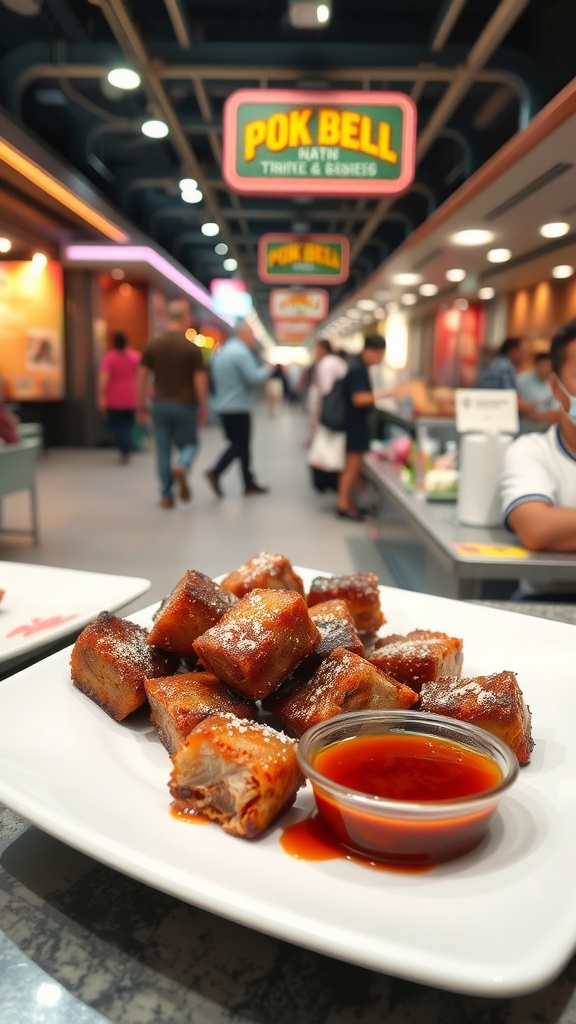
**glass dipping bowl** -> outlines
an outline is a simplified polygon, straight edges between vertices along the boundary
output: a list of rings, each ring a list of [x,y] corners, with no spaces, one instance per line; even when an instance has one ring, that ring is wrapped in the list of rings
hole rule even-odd
[[[301,769],[311,782],[320,819],[345,848],[368,859],[398,864],[429,865],[454,858],[466,853],[479,843],[487,831],[490,819],[503,795],[515,781],[519,768],[516,756],[504,742],[479,727],[447,717],[415,711],[368,710],[343,714],[313,726],[299,740],[298,755]],[[457,755],[468,756],[482,755],[490,761],[493,778],[488,788],[470,795],[438,800],[404,800],[372,795],[335,782],[319,768],[317,763],[320,753],[358,737],[382,737],[400,734],[447,743],[458,748]]]

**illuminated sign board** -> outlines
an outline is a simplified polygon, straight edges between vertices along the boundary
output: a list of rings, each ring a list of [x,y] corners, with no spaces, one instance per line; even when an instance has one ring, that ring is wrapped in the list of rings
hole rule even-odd
[[[267,234],[260,237],[258,253],[258,271],[260,279],[266,283],[275,283],[338,284],[346,281],[349,271],[349,241],[345,236],[332,234],[304,235],[290,234]]]
[[[395,92],[270,90],[243,89],[232,94],[225,102],[223,128],[223,176],[230,188],[239,193],[256,195],[271,194],[275,195],[298,194],[329,196],[377,197],[403,192],[415,178],[416,108],[409,96]]]
[[[278,320],[273,323],[273,333],[278,343],[283,345],[296,344],[302,344],[313,331],[316,325],[315,321],[303,319],[299,320]]]
[[[303,317],[312,320],[323,320],[328,313],[329,305],[328,292],[323,289],[300,289],[279,288],[270,290],[269,311],[272,319],[298,319]]]
[[[239,279],[211,279],[210,290],[213,297],[215,312],[221,316],[225,317],[240,318],[246,316],[252,307],[252,298],[247,292],[245,283]]]

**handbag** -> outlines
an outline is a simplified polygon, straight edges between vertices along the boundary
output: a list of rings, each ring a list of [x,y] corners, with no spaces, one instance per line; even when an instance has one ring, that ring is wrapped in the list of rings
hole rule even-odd
[[[345,377],[336,380],[330,392],[323,397],[319,418],[319,423],[324,426],[333,431],[340,431],[344,430],[346,421],[346,396],[344,382]]]
[[[346,456],[346,438],[344,432],[335,432],[320,424],[316,429],[308,454],[307,463],[313,468],[329,472],[340,473],[344,468]]]

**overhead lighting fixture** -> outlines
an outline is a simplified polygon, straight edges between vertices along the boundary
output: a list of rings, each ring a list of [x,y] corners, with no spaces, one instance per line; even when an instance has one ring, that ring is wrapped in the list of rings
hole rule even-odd
[[[237,260],[234,258],[228,258],[223,261],[223,266],[224,270],[232,272],[236,270],[238,266]]]
[[[123,280],[125,276],[125,271],[120,268],[115,268],[111,270],[111,277],[116,280]]]
[[[149,138],[158,139],[164,138],[168,135],[169,131],[168,125],[164,121],[157,119],[151,119],[144,122],[141,127],[142,133]]]
[[[377,307],[377,302],[373,300],[369,299],[360,299],[357,303],[358,308],[362,310],[371,311]]]
[[[328,23],[331,17],[331,9],[329,5],[325,3],[321,3],[317,5],[316,12],[317,21],[321,24],[324,24]]]
[[[347,317],[351,320],[357,320],[361,319],[362,313],[356,308],[352,308],[346,311]]]
[[[570,229],[570,225],[565,222],[551,222],[541,226],[539,231],[542,236],[546,238],[557,238],[562,237],[568,233]]]
[[[481,229],[466,229],[457,232],[451,236],[451,241],[455,244],[465,246],[478,246],[490,243],[494,238],[493,233],[487,230]]]
[[[469,308],[469,304],[467,300],[463,298],[460,298],[455,301],[454,306],[459,310],[464,311]]]
[[[216,244],[215,249],[216,254],[221,255],[226,255],[228,251],[228,245],[221,242]]]
[[[179,186],[182,191],[186,191],[195,190],[198,188],[198,183],[195,179],[186,177],[179,181]]]
[[[126,68],[116,68],[110,70],[107,76],[108,82],[117,89],[128,90],[133,90],[139,87],[141,80],[140,75],[132,69]]]
[[[10,251],[12,247],[12,243],[9,238],[4,237],[0,237],[0,253],[6,253]]]
[[[418,296],[414,293],[405,293],[401,298],[401,304],[408,306],[414,305],[418,300]]]
[[[418,285],[422,280],[422,275],[415,273],[407,272],[405,273],[399,273],[394,275],[393,279],[395,283],[401,286],[411,286]]]
[[[489,250],[487,254],[487,259],[489,262],[497,264],[509,261],[512,255],[511,251],[506,248],[494,248],[496,249]]]
[[[43,268],[47,265],[48,259],[44,253],[40,252],[35,252],[32,257],[31,261],[34,266],[39,269]]]
[[[490,286],[484,286],[479,289],[478,293],[478,297],[482,300],[491,300],[495,295],[495,289]]]
[[[203,199],[203,193],[198,189],[188,189],[182,191],[181,195],[184,202],[192,204],[195,204],[199,202]]]
[[[423,296],[427,297],[431,297],[437,294],[439,290],[438,286],[432,283],[423,283],[419,288],[419,293]]]
[[[446,273],[446,278],[449,282],[456,283],[460,282],[464,280],[466,276],[466,270],[459,268],[449,269]]]
[[[51,197],[110,239],[116,242],[124,242],[128,241],[128,236],[105,217],[92,208],[88,203],[82,200],[74,193],[4,140],[0,140],[0,160],[19,173]]]
[[[329,23],[332,13],[332,5],[331,0],[323,0],[323,3],[318,0],[289,0],[288,11],[288,19],[292,28],[299,29],[316,29],[324,27]]]
[[[201,231],[204,235],[209,237],[216,236],[219,232],[219,225],[214,222],[207,222],[201,225]]]
[[[571,277],[574,273],[574,267],[566,264],[567,265],[558,265],[552,268],[552,276],[557,279],[563,279]]]

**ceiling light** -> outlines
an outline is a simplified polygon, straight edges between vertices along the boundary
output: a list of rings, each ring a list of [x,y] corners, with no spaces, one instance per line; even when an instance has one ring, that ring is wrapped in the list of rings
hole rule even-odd
[[[38,268],[42,268],[46,266],[48,259],[44,253],[40,252],[35,252],[32,257],[31,261],[34,266]]]
[[[420,286],[418,290],[422,296],[429,297],[433,296],[437,294],[439,290],[438,286],[432,283],[425,283]]]
[[[221,242],[216,244],[215,249],[216,254],[221,255],[226,255],[228,251],[228,247],[227,244]]]
[[[196,190],[198,187],[198,183],[195,179],[186,177],[179,181],[179,186],[182,191]]]
[[[128,90],[136,89],[140,84],[141,80],[139,74],[132,69],[124,68],[114,68],[107,74],[107,79],[110,84],[119,89]]]
[[[330,20],[332,12],[332,7],[331,0],[323,0],[323,2],[318,2],[318,0],[289,0],[288,11],[288,17],[291,27],[297,29],[316,29],[326,26]]]
[[[191,189],[187,190],[183,190],[181,195],[184,202],[189,203],[195,204],[201,201],[203,197],[203,193],[198,189]]]
[[[469,305],[468,301],[464,298],[460,298],[455,301],[454,306],[459,310],[465,311],[464,310],[468,309]]]
[[[347,317],[351,320],[359,320],[362,314],[359,310],[355,308],[351,308],[346,313]]]
[[[369,299],[360,299],[357,303],[358,309],[370,311],[377,307],[377,302],[373,300]]]
[[[217,223],[213,222],[207,222],[201,225],[201,232],[206,236],[210,237],[214,236],[218,234],[220,229]]]
[[[478,297],[482,300],[488,300],[492,299],[495,295],[495,289],[490,286],[486,286],[480,288],[478,292]]]
[[[393,279],[396,284],[403,286],[411,286],[419,284],[422,280],[422,276],[419,274],[406,272],[408,273],[399,273],[394,275]]]
[[[455,244],[465,246],[474,246],[487,244],[495,239],[493,233],[487,230],[481,229],[467,229],[456,232],[450,239]]]
[[[320,3],[317,7],[316,12],[317,21],[321,24],[326,24],[330,20],[331,14],[331,10],[328,4],[324,3]]]
[[[237,260],[233,258],[228,258],[223,261],[223,266],[224,270],[232,272],[236,270],[238,266]]]
[[[454,268],[447,271],[445,276],[448,281],[453,283],[457,283],[463,281],[466,276],[466,270],[458,268]]]
[[[492,263],[503,263],[511,259],[512,254],[510,250],[506,248],[496,248],[488,251],[487,256],[488,261]]]
[[[405,293],[401,298],[401,303],[408,306],[413,305],[418,301],[418,296],[414,293]]]
[[[4,237],[0,237],[0,253],[6,253],[10,251],[12,247],[12,243],[9,238]]]
[[[566,235],[570,229],[570,225],[565,222],[551,222],[541,226],[539,230],[541,235],[546,238],[557,238]]]
[[[574,267],[570,265],[558,265],[552,268],[552,276],[557,279],[563,279],[571,277],[574,273]]]
[[[116,280],[123,280],[125,276],[125,271],[120,268],[115,268],[111,270],[111,277]]]
[[[166,137],[169,132],[168,126],[164,121],[157,119],[151,119],[146,121],[142,125],[141,130],[143,134],[150,138],[159,139]]]

